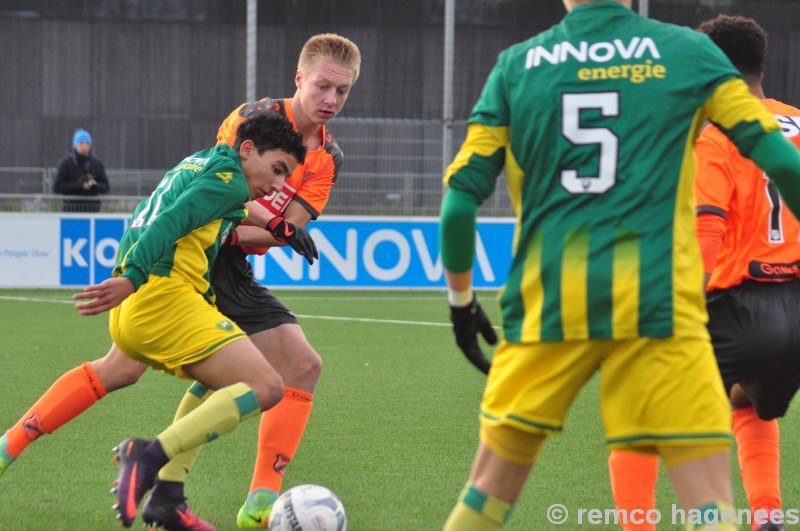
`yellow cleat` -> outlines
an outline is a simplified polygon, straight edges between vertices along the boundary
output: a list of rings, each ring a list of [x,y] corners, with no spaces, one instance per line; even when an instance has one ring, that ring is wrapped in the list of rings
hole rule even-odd
[[[266,528],[268,524],[269,516],[273,506],[278,497],[278,493],[265,488],[259,488],[249,493],[245,503],[240,509],[237,515],[237,524],[239,528]]]
[[[7,470],[15,459],[14,457],[10,456],[7,450],[7,436],[4,434],[0,439],[0,477]]]

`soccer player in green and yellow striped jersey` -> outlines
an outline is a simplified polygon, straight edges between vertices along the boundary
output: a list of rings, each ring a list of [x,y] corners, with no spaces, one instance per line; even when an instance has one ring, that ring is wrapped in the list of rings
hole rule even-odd
[[[482,362],[475,332],[493,333],[470,288],[477,206],[493,192],[499,171],[504,167],[517,223],[512,264],[500,299],[504,337],[494,356],[481,408],[481,442],[470,480],[445,529],[494,529],[502,523],[525,481],[547,434],[561,432],[567,410],[582,385],[596,372],[601,371],[601,405],[608,447],[661,454],[684,508],[712,507],[709,516],[732,503],[728,467],[730,413],[705,326],[702,264],[695,235],[692,190],[694,170],[693,143],[702,124],[709,119],[728,135],[738,148],[770,174],[790,208],[800,213],[800,156],[781,134],[776,120],[752,94],[726,57],[704,34],[640,17],[630,9],[631,1],[563,0],[569,12],[560,24],[501,53],[469,120],[467,138],[444,177],[448,190],[442,205],[440,239],[457,342],[474,364]]]
[[[126,439],[117,448],[120,471],[115,488],[120,524],[130,528],[137,515],[139,502],[154,483],[159,470],[176,455],[196,447],[235,428],[239,422],[275,405],[283,396],[282,379],[243,332],[214,306],[208,273],[221,243],[247,216],[246,201],[280,190],[285,180],[307,153],[301,137],[284,118],[275,115],[250,118],[239,126],[234,146],[223,145],[188,156],[164,177],[153,193],[135,209],[129,226],[121,239],[113,278],[86,288],[74,298],[85,300],[75,305],[82,315],[93,315],[110,309],[109,327],[113,342],[111,350],[174,375],[193,379],[218,392],[192,411],[188,411],[153,440]],[[192,529],[210,528],[188,510],[185,517],[198,523]],[[299,237],[300,229],[291,226],[291,232]]]

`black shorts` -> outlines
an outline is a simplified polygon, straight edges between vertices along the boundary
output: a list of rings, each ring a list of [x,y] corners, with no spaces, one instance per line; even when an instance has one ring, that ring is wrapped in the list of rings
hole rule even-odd
[[[770,283],[750,281],[729,289],[712,292],[708,296],[709,330],[723,381],[728,393],[735,382],[741,386],[753,403],[759,416],[764,419],[776,418],[784,415],[792,398],[800,386],[800,281],[796,280],[785,283]]]
[[[229,247],[221,247],[218,256],[211,269],[210,275],[212,287],[216,295],[216,304],[220,311],[232,320],[249,335],[288,323],[297,324],[298,322],[294,314],[285,306],[265,287],[255,280],[251,266],[241,248],[237,246]]]

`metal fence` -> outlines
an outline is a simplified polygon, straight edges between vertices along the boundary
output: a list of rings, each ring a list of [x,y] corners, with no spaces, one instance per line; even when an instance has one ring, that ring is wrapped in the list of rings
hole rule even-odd
[[[93,135],[95,153],[111,168],[169,168],[179,156],[201,149],[214,137],[220,120],[245,99],[245,0],[92,0],[0,0],[0,71],[8,72],[0,86],[0,166],[49,166],[65,154],[76,127],[86,128]],[[352,38],[362,49],[362,69],[342,116],[357,119],[380,118],[439,120],[450,112],[453,119],[466,119],[500,51],[556,24],[564,15],[563,5],[556,0],[456,0],[451,70],[447,68],[443,0],[392,1],[326,0],[314,3],[314,9],[298,9],[304,2],[259,1],[256,89],[258,96],[285,97],[293,95],[297,55],[304,41],[314,33],[332,31]],[[796,60],[800,37],[800,1],[791,0],[649,0],[649,13],[652,18],[691,27],[722,12],[755,17],[769,33],[770,45],[764,83],[768,96],[800,106],[800,63]],[[353,155],[354,144],[347,145],[339,132],[345,152]],[[452,83],[445,82],[452,70]]]
[[[344,154],[344,165],[324,213],[342,215],[375,215],[430,216],[438,214],[442,196],[442,122],[436,120],[370,119],[342,118],[331,123],[331,129]],[[60,211],[64,196],[51,193],[55,168],[26,168],[0,167],[0,211],[51,212]],[[112,195],[100,196],[103,212],[130,212],[141,199],[150,194],[165,173],[166,169],[107,169]],[[496,192],[481,209],[481,216],[510,216],[511,212],[502,174]],[[454,124],[454,153],[465,136],[465,122]]]
[[[0,6],[0,70],[15,73],[0,85],[0,167],[0,209],[58,209],[62,197],[51,195],[52,168],[42,168],[63,156],[75,127],[89,128],[95,139],[94,151],[110,170],[112,195],[137,199],[148,195],[168,167],[213,139],[220,119],[243,100],[245,75],[245,2],[225,0],[183,1],[49,0],[16,1]],[[343,113],[330,127],[345,154],[345,164],[325,213],[343,214],[431,215],[437,213],[442,193],[442,118],[446,101],[452,101],[452,116],[465,120],[501,50],[558,22],[564,14],[562,3],[525,0],[456,0],[453,83],[447,99],[442,96],[446,71],[443,0],[406,2],[343,0],[323,0],[312,10],[297,10],[294,2],[262,2],[258,24],[258,96],[291,96],[297,54],[305,39],[315,32],[334,31],[352,38],[362,48],[362,72]],[[692,27],[722,12],[755,17],[768,32],[770,43],[765,75],[767,96],[800,106],[800,62],[795,60],[800,42],[800,2],[793,0],[648,0],[650,18]],[[503,216],[511,214],[501,176],[497,191],[482,208],[482,215]],[[464,137],[464,122],[453,124],[453,154]],[[105,195],[103,209],[129,207]]]

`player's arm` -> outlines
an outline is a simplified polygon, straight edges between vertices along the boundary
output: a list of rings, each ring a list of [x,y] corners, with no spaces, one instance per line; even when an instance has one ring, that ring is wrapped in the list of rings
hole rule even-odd
[[[726,223],[725,218],[717,214],[709,212],[698,212],[696,219],[696,230],[704,268],[704,286],[707,286],[715,267],[720,248],[724,239],[726,227]]]
[[[476,218],[479,205],[494,192],[497,177],[504,164],[510,141],[509,130],[509,105],[505,97],[506,92],[505,73],[507,53],[503,51],[487,80],[481,95],[470,116],[466,139],[443,178],[447,190],[442,204],[440,228],[440,250],[445,270],[451,319],[456,343],[470,362],[481,371],[488,372],[490,363],[478,345],[477,334],[481,334],[488,343],[496,344],[497,337],[488,319],[477,302],[472,287],[472,273],[475,245]]]
[[[81,315],[95,315],[111,309],[120,304],[135,291],[134,284],[129,278],[120,276],[108,279],[97,285],[92,285],[85,287],[83,291],[73,295],[74,300],[89,299],[84,302],[76,303],[75,307]]]
[[[153,266],[177,241],[195,230],[221,218],[242,220],[246,215],[244,204],[249,198],[249,190],[244,176],[238,167],[215,165],[202,170],[206,174],[195,179],[171,205],[158,212],[124,260],[124,270],[121,275],[130,278],[136,290],[145,282]],[[227,182],[215,176],[219,173],[234,173],[235,177]]]
[[[169,206],[155,216],[137,242],[123,259],[123,271],[120,276],[108,279],[97,285],[88,286],[80,293],[74,295],[73,299],[90,299],[75,305],[82,315],[94,315],[115,307],[138,289],[146,280],[155,263],[180,239],[193,231],[221,218],[244,218],[244,201],[250,197],[244,176],[237,168],[239,176],[226,182],[215,177],[198,178]],[[216,164],[208,175],[215,175],[220,168]]]
[[[317,218],[326,205],[330,196],[330,191],[336,180],[336,176],[342,160],[341,151],[337,148],[336,152],[329,158],[309,177],[302,180],[300,185],[290,202],[280,214],[285,217],[286,221],[304,230],[310,221]],[[271,247],[285,244],[279,241],[269,233],[247,225],[243,225],[238,228],[234,241],[230,243],[257,248]],[[275,215],[274,211],[258,201],[253,201],[248,223],[262,228]],[[295,171],[304,171],[300,169]]]
[[[281,245],[288,245],[296,252],[305,257],[309,264],[313,264],[315,259],[319,259],[319,253],[313,240],[303,227],[307,223],[308,219],[296,212],[291,213],[294,217],[302,222],[303,226],[295,224],[283,215],[277,215],[260,205],[256,206],[256,202],[251,202],[249,206],[261,207],[254,214],[249,210],[246,222],[262,224],[264,228],[254,227],[248,227],[240,234],[245,238],[241,242],[239,231],[234,231],[225,243],[229,245],[244,245],[252,247],[263,247]],[[257,242],[255,245],[248,242]]]
[[[456,343],[470,362],[483,373],[488,373],[491,363],[478,345],[477,334],[480,333],[489,344],[496,345],[497,337],[488,319],[478,303],[472,288],[472,272],[475,243],[475,232],[478,203],[474,196],[458,190],[451,189],[446,192],[442,205],[440,231],[440,244],[448,292],[448,300]]]
[[[730,201],[736,187],[735,174],[732,164],[732,156],[739,160],[738,155],[725,137],[713,126],[708,126],[699,137],[694,150],[696,161],[696,176],[694,184],[694,192],[697,216],[696,221],[696,229],[704,270],[704,287],[707,285],[716,265],[717,257],[725,235],[727,213],[730,207]]]
[[[800,153],[794,144],[784,137],[780,131],[774,131],[763,138],[756,144],[751,153],[751,159],[766,172],[772,182],[776,184],[782,198],[796,218],[800,219]]]
[[[265,247],[286,246],[287,242],[280,242],[269,232],[264,228],[276,215],[257,201],[252,201],[247,204],[248,210],[247,225],[240,225],[236,230],[237,235],[235,244],[250,247]],[[301,205],[292,200],[282,214],[286,221],[297,227],[305,229],[312,218],[311,214]]]
[[[477,334],[481,334],[488,343],[496,344],[497,337],[488,319],[478,303],[472,288],[472,274],[475,246],[476,219],[479,205],[493,192],[496,177],[503,165],[505,147],[508,141],[508,129],[504,127],[493,127],[474,122],[469,126],[466,140],[445,175],[444,182],[448,188],[443,199],[440,226],[440,247],[448,290],[448,298],[456,343],[470,362],[481,371],[488,372],[491,364],[477,343]]]

